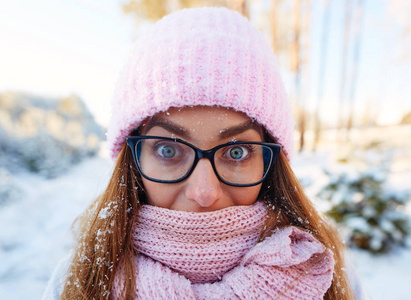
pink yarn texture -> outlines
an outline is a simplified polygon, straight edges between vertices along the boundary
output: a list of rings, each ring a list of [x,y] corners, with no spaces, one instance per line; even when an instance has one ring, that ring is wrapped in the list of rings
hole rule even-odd
[[[290,107],[278,69],[275,55],[261,33],[244,17],[238,13],[224,8],[191,8],[172,13],[160,20],[136,41],[129,58],[118,80],[112,103],[112,114],[107,133],[108,145],[112,158],[116,157],[125,142],[125,138],[147,118],[172,107],[195,106],[199,105],[228,107],[246,114],[263,126],[282,146],[284,152],[290,160],[293,147],[293,123]]]
[[[266,219],[266,207],[261,201],[251,206],[235,206],[209,213],[195,213],[185,212],[183,219],[181,212],[170,210],[148,205],[143,206],[137,219],[132,234],[132,240],[137,251],[169,267],[178,273],[183,275],[193,283],[216,282],[225,273],[239,263],[240,259],[256,244]]]
[[[262,230],[265,218],[265,206],[259,202],[251,206],[237,206],[209,213],[195,213],[176,211],[155,207],[144,207],[134,226],[133,235],[134,247],[141,253],[135,257],[136,271],[136,282],[135,299],[291,299],[297,300],[322,299],[330,286],[333,276],[334,261],[332,252],[327,249],[310,234],[295,227],[288,227],[278,230],[263,241],[256,244],[257,234]],[[113,299],[123,299],[122,291],[124,286],[124,264],[121,262],[116,274],[112,294]],[[231,229],[237,224],[238,230]],[[239,249],[234,249],[237,242]],[[213,268],[217,271],[213,275]],[[239,257],[238,252],[242,253]]]

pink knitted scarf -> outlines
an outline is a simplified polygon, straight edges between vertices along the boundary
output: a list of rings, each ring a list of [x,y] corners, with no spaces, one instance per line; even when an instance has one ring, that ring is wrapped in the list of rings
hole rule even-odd
[[[134,223],[132,238],[135,249],[141,254],[135,257],[136,273],[136,282],[135,299],[315,299],[322,299],[332,280],[334,263],[332,252],[327,249],[310,234],[294,227],[288,227],[277,231],[260,243],[256,244],[266,220],[266,207],[261,201],[249,206],[235,206],[213,212],[199,213],[176,211],[146,205],[142,207]],[[124,264],[120,263],[115,279],[112,295],[115,300],[124,298],[122,292],[124,285]]]
[[[224,274],[238,264],[241,258],[256,244],[266,219],[266,211],[265,206],[262,202],[258,202],[250,206],[234,206],[213,212],[201,213],[184,212],[165,209],[149,205],[143,206],[133,230],[132,239],[137,251],[169,267],[187,278],[193,283],[215,282]]]

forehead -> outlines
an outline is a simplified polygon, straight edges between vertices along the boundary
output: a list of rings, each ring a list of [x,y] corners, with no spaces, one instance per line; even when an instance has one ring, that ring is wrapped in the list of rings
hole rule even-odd
[[[234,110],[230,108],[220,107],[198,106],[193,107],[171,108],[168,111],[159,113],[143,122],[141,129],[142,134],[154,135],[167,128],[177,132],[181,132],[181,137],[185,138],[190,135],[193,138],[208,138],[214,140],[222,136],[224,137],[224,132],[233,128],[237,128],[236,132],[245,131],[249,129],[254,129],[254,134],[261,135],[262,130],[260,126],[245,114]]]

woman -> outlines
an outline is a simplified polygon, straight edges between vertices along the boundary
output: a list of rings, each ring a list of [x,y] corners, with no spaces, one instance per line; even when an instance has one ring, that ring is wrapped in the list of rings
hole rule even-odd
[[[288,162],[292,156],[293,123],[289,107],[273,53],[261,34],[241,15],[223,8],[198,8],[179,11],[163,18],[138,40],[119,80],[112,107],[112,117],[107,134],[109,149],[116,162],[112,177],[105,191],[81,218],[79,240],[62,285],[61,299],[353,299],[353,292],[345,271],[344,247],[337,233],[325,218],[319,214],[305,195]]]

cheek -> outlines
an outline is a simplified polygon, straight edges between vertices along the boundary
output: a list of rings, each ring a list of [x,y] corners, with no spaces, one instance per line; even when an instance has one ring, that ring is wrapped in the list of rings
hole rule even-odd
[[[174,184],[166,184],[156,183],[142,178],[143,183],[147,197],[147,204],[169,209],[178,202],[178,199],[182,192],[180,185]],[[226,186],[223,189],[223,196],[220,203],[222,208],[234,205],[250,205],[256,202],[258,196],[261,188],[261,184],[253,187],[236,187]]]
[[[177,188],[173,185],[157,183],[147,180],[143,178],[142,180],[147,197],[147,204],[164,208],[169,208],[173,205],[177,198],[178,192]]]
[[[230,194],[231,194],[232,202],[236,205],[250,205],[256,202],[261,188],[261,184],[256,186],[250,187],[241,187],[233,188],[233,189]]]

